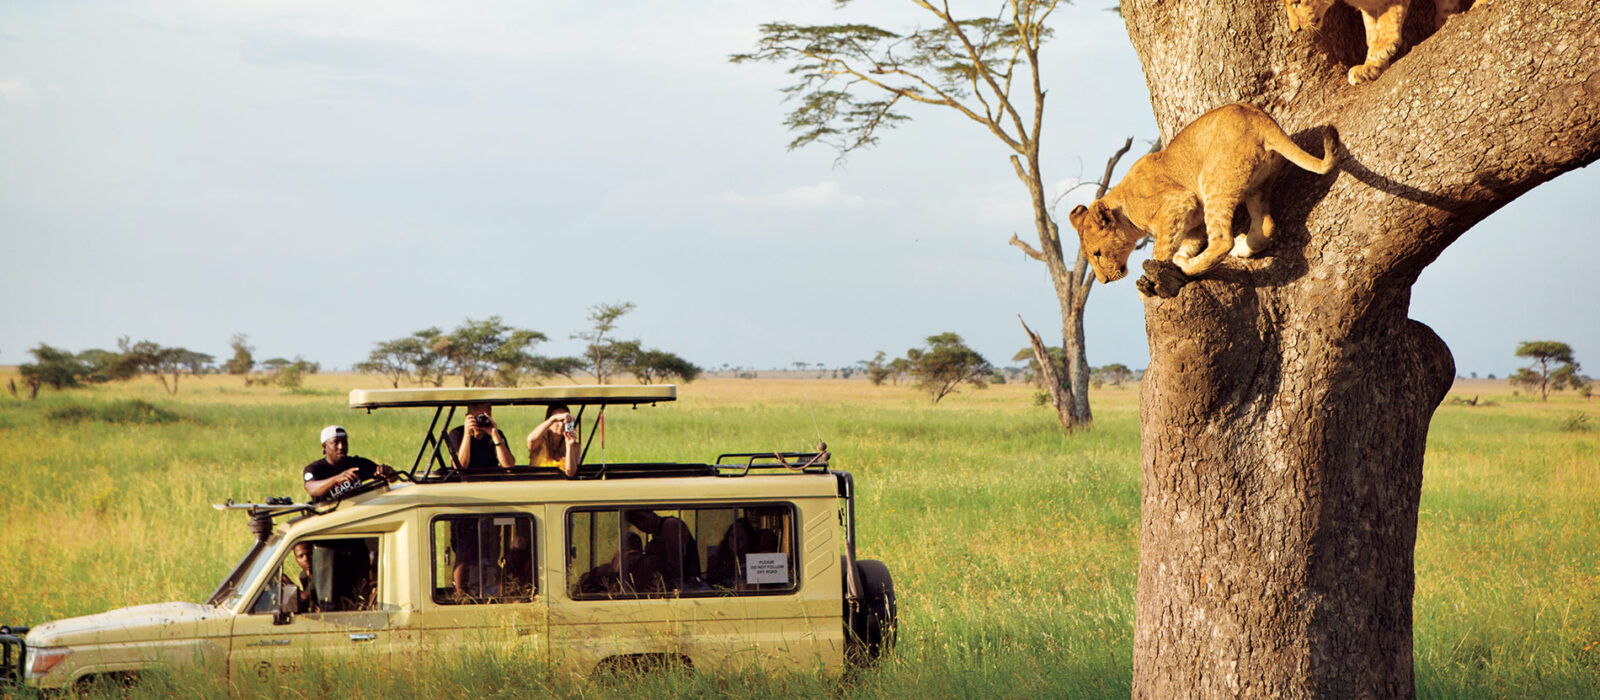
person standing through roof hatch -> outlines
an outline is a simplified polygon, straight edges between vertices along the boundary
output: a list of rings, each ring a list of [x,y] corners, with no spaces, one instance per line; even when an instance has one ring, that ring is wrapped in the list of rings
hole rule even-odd
[[[343,427],[331,424],[322,430],[320,436],[324,457],[306,466],[303,471],[303,486],[314,502],[323,502],[336,500],[362,480],[381,476],[386,478],[395,475],[393,468],[385,464],[379,464],[365,458],[348,454],[348,435]]]
[[[514,466],[515,460],[504,435],[493,420],[489,403],[469,405],[463,426],[456,427],[446,434],[446,442],[459,467],[469,469],[491,469],[495,467],[510,468]]]
[[[579,457],[579,438],[578,425],[567,406],[560,404],[548,406],[546,419],[529,433],[527,440],[530,466],[560,468],[569,479],[577,476]]]

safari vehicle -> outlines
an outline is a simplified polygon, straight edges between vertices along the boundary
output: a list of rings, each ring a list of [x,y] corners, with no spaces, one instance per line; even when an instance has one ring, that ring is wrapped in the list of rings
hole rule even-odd
[[[608,407],[652,405],[676,400],[674,385],[487,389],[355,390],[348,400],[352,408],[432,407],[434,415],[409,471],[364,483],[330,503],[290,503],[287,498],[216,506],[246,512],[255,542],[205,602],[145,605],[6,631],[0,641],[4,674],[13,681],[52,689],[99,677],[119,677],[158,665],[211,664],[232,674],[292,674],[311,659],[396,661],[431,658],[467,649],[491,649],[582,675],[614,667],[677,663],[712,670],[734,666],[824,671],[870,661],[892,648],[896,633],[896,601],[889,572],[882,563],[855,557],[854,485],[850,474],[828,468],[828,452],[720,454],[712,463],[589,463],[587,459]],[[580,426],[591,411],[578,478],[568,479],[555,468],[461,469],[443,443],[458,408],[475,404],[502,406],[570,405]]]

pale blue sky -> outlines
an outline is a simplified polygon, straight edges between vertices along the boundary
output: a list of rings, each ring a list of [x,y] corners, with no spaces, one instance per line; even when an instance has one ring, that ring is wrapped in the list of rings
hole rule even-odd
[[[922,23],[910,4],[862,3],[840,14],[827,1],[383,2],[310,0],[153,2],[0,2],[0,364],[17,364],[40,341],[74,350],[113,346],[121,334],[222,355],[233,332],[249,333],[260,357],[302,355],[336,368],[362,359],[373,341],[492,315],[551,336],[542,354],[574,354],[588,305],[628,299],[639,305],[618,330],[707,366],[846,365],[883,350],[897,355],[932,334],[952,330],[1002,365],[1024,344],[1015,316],[1059,339],[1058,311],[1044,268],[1005,244],[1011,233],[1034,238],[1026,197],[998,143],[971,123],[928,109],[839,169],[825,148],[786,152],[780,67],[729,65],[726,56],[752,48],[761,21]],[[1582,210],[1600,194],[1600,172],[1591,167],[1539,188],[1464,236],[1424,274],[1414,293],[1412,316],[1434,327],[1452,347],[1462,374],[1510,372],[1516,340],[1557,339],[1571,343],[1591,375],[1600,370],[1596,219]],[[1044,56],[1048,88],[1045,177],[1059,187],[1093,176],[1124,137],[1154,138],[1147,92],[1119,18],[1089,3],[1063,11]],[[1127,281],[1094,289],[1087,323],[1091,364],[1145,365],[1148,356],[1138,295]],[[1546,253],[1529,260],[1517,251],[1536,236]]]

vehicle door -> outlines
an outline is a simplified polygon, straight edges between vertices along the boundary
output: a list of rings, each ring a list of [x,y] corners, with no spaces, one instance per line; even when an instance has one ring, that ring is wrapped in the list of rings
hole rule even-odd
[[[254,680],[269,681],[276,674],[297,674],[308,662],[361,663],[385,664],[390,651],[391,619],[398,609],[392,585],[387,585],[378,572],[386,570],[394,551],[393,534],[302,538],[283,549],[280,562],[268,569],[273,575],[266,576],[246,613],[235,617],[229,654],[229,672],[237,684]]]
[[[440,509],[426,513],[428,562],[421,586],[423,592],[413,626],[429,654],[453,659],[462,653],[488,652],[540,664],[547,662],[547,617],[540,563],[540,517],[530,510],[500,507],[493,509]]]

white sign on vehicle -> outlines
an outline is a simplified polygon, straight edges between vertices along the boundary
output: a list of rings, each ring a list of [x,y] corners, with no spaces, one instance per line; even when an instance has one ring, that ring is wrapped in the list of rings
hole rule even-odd
[[[787,556],[782,553],[752,553],[745,555],[745,565],[748,584],[780,584],[789,582]]]

